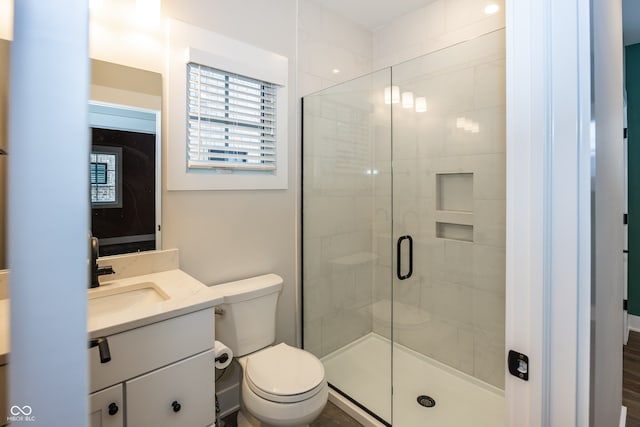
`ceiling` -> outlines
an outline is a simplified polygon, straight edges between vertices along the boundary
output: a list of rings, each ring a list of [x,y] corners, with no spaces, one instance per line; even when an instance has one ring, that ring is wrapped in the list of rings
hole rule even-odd
[[[336,13],[343,16],[364,28],[371,30],[376,29],[408,13],[435,1],[436,0],[320,0],[319,3]]]

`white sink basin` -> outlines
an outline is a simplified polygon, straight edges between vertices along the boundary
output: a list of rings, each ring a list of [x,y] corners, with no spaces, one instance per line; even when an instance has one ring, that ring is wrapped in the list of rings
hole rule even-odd
[[[88,311],[87,316],[87,328],[91,339],[112,335],[128,330],[196,311],[210,308],[224,301],[222,295],[179,269],[169,270],[122,278],[102,283],[99,288],[88,289],[87,294]]]
[[[106,315],[111,315],[134,309],[138,310],[147,307],[155,305],[169,299],[169,296],[153,282],[143,282],[129,285],[111,288],[107,284],[100,288],[89,290],[88,313],[89,317],[98,317]]]

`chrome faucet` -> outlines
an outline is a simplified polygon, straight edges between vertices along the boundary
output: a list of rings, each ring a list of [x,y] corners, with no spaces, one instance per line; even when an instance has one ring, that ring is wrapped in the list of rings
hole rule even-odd
[[[91,254],[91,274],[89,286],[91,288],[95,288],[100,286],[98,278],[102,275],[115,274],[115,272],[111,266],[107,266],[99,267],[97,260],[98,256],[99,243],[97,238],[92,236],[90,232]]]

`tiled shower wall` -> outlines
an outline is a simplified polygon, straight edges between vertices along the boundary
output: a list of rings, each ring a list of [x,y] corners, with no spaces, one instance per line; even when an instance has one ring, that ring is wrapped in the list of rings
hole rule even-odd
[[[412,235],[414,242],[414,273],[410,279],[395,282],[393,289],[395,341],[498,387],[504,387],[505,231],[506,227],[505,88],[504,32],[500,31],[393,67],[394,85],[398,85],[401,92],[410,91],[427,99],[428,110],[422,114],[395,104],[393,111],[393,200],[394,236]],[[374,331],[389,336],[389,328],[374,321]],[[382,196],[377,203],[387,204],[386,197]],[[382,284],[377,284],[376,289],[383,289]],[[387,236],[380,238],[386,244]]]
[[[414,277],[394,285],[396,336],[398,342],[497,386],[504,387],[504,241],[505,217],[504,96],[504,63],[488,50],[489,61],[470,61],[453,72],[428,73],[415,61],[413,75],[410,63],[394,69],[394,76],[408,80],[400,84],[428,96],[429,112],[418,115],[394,106],[394,236],[411,233],[415,240]],[[372,331],[390,337],[390,310],[395,242],[391,235],[390,110],[382,102],[382,91],[390,77],[380,75],[368,77],[368,85],[350,82],[315,97],[305,97],[304,209],[319,213],[313,219],[313,231],[304,225],[303,281],[304,285],[304,346],[320,357]],[[384,28],[367,31],[333,14],[314,1],[302,0],[299,12],[299,92],[303,95],[365,73],[374,68],[394,64],[505,26],[502,13],[489,17],[482,15],[483,2],[470,0],[438,0]],[[453,172],[472,174],[471,211],[458,215],[437,210],[436,174]],[[436,222],[454,223],[458,220],[473,223],[472,242],[436,237]],[[340,138],[352,134],[350,154],[363,153],[367,161],[349,169],[334,147]],[[473,133],[456,128],[456,119],[462,115],[479,124],[480,132]],[[321,154],[317,160],[307,149],[311,146]],[[331,69],[342,67],[340,74],[333,74]],[[337,63],[353,64],[345,68]],[[306,114],[316,114],[310,121]]]
[[[323,356],[372,331],[372,319],[365,311],[373,299],[373,257],[372,253],[373,187],[371,177],[365,174],[373,158],[373,139],[375,132],[375,121],[363,79],[352,88],[347,87],[338,92],[327,91],[323,96],[305,98],[304,110],[305,122],[302,131],[304,141],[303,163],[304,184],[303,217],[303,248],[303,326],[304,348],[319,356]],[[372,33],[328,9],[319,2],[312,0],[300,0],[298,4],[298,93],[303,96],[369,73],[372,69]],[[308,227],[306,220],[314,223]]]
[[[490,2],[483,0],[435,0],[417,10],[396,19],[388,25],[376,29],[372,32],[373,38],[373,69],[377,70],[385,67],[392,66],[479,36],[500,29],[504,28],[504,0],[494,0]],[[497,13],[490,15],[484,14],[484,8],[489,3],[495,3],[500,7]]]
[[[304,347],[308,350],[321,357],[348,344],[372,331],[371,307],[374,293],[374,268],[380,257],[375,251],[372,231],[377,217],[373,208],[375,199],[374,184],[378,169],[375,159],[374,147],[375,135],[379,130],[368,97],[369,85],[376,76],[367,76],[305,99],[304,103],[303,198],[303,316]],[[388,148],[389,129],[386,134]]]
[[[303,96],[351,79],[364,75],[372,71],[372,42],[373,36],[371,32],[338,15],[314,0],[299,0],[298,5],[298,93]]]

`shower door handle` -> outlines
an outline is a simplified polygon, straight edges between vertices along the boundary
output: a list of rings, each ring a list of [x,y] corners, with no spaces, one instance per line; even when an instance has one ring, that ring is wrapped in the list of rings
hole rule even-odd
[[[399,238],[397,242],[397,276],[399,280],[404,280],[410,278],[412,274],[413,270],[413,240],[411,236],[406,235]],[[408,240],[409,244],[409,271],[404,276],[402,273],[402,244],[404,240]]]

